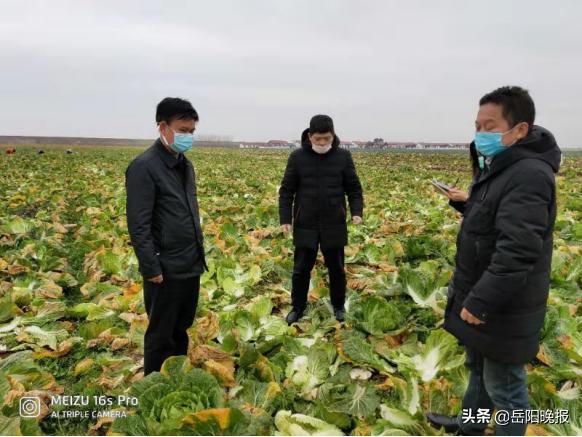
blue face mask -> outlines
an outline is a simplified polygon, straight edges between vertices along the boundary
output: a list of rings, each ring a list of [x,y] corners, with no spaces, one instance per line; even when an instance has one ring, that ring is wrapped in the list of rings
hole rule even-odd
[[[511,128],[509,131],[501,133],[502,132],[476,132],[474,138],[475,146],[478,152],[482,155],[486,157],[492,157],[506,150],[509,146],[504,145],[502,142],[502,136],[511,131]]]
[[[174,142],[170,147],[175,151],[179,153],[184,153],[190,150],[193,146],[194,138],[193,134],[187,133],[174,133]]]
[[[190,133],[184,133],[174,132],[174,141],[169,147],[173,150],[178,153],[184,153],[192,149],[194,141],[194,136]],[[163,134],[161,134],[164,144],[168,145],[168,142]]]

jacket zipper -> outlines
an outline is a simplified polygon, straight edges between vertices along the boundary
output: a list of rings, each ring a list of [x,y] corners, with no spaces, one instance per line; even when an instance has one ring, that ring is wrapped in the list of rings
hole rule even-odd
[[[322,160],[324,155],[319,155],[318,157],[317,172],[318,194],[318,200],[319,204],[322,204],[323,195],[322,191],[321,180],[321,166]],[[321,228],[321,213],[318,207],[317,218],[318,227]]]

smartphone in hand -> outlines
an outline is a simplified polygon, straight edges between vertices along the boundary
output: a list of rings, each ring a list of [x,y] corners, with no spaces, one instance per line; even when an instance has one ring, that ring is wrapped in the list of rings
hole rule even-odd
[[[435,186],[435,187],[444,192],[447,193],[451,191],[452,187],[444,183],[437,180],[437,179],[434,178],[429,181]]]

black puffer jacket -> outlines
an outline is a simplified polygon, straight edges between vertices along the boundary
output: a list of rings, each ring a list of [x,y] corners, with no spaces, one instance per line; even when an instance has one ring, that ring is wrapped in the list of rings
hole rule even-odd
[[[561,160],[561,152],[550,132],[538,126],[533,126],[527,137],[494,158],[490,166],[481,173],[472,187],[469,199],[464,208],[464,218],[457,240],[456,270],[450,287],[445,317],[445,328],[467,346],[476,349],[485,356],[500,362],[518,364],[529,362],[536,356],[539,348],[539,336],[546,310],[549,289],[552,249],[552,233],[556,215],[556,198],[554,173],[558,171]],[[481,325],[471,325],[460,319],[460,313],[463,307],[485,323]]]
[[[323,249],[344,247],[347,243],[347,217],[345,196],[347,195],[352,216],[363,216],[363,199],[362,188],[350,152],[339,147],[339,138],[335,135],[331,150],[322,156],[313,151],[308,136],[308,128],[302,133],[302,147],[294,151],[290,154],[279,192],[279,212],[281,224],[293,224],[294,245],[298,247],[318,248],[318,242]]]

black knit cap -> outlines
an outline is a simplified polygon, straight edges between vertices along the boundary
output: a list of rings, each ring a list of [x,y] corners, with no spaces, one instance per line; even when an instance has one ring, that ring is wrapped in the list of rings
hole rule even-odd
[[[309,133],[312,134],[318,133],[323,134],[331,132],[333,134],[335,134],[333,121],[332,118],[327,115],[323,115],[319,114],[312,117],[310,122]]]

